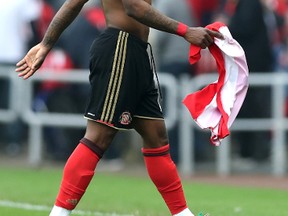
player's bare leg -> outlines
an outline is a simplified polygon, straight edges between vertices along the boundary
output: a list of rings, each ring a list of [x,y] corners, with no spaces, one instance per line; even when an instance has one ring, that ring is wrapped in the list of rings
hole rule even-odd
[[[102,124],[88,120],[86,132],[84,138],[80,140],[80,142],[71,155],[68,160],[64,168],[62,181],[58,195],[54,206],[49,216],[66,216],[70,215],[71,211],[76,207],[84,193],[94,175],[95,169],[104,152],[110,145],[113,139],[117,132],[117,130]]]
[[[94,121],[88,120],[87,125],[86,132],[84,136],[87,139],[94,143],[97,143],[97,146],[103,150],[104,151],[106,151],[108,149],[118,130],[100,123]]]
[[[136,118],[134,121],[134,127],[137,132],[142,136],[144,142],[142,150],[144,157],[145,164],[149,175],[151,179],[162,196],[172,215],[183,216],[194,216],[189,209],[188,209],[181,182],[180,178],[178,174],[176,166],[172,160],[169,151],[169,143],[164,121],[165,120],[150,120],[146,119]]]

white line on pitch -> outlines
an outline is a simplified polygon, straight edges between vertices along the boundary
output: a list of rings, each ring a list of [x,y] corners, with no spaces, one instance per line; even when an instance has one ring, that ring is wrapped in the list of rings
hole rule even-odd
[[[0,206],[4,207],[15,208],[26,210],[41,211],[48,211],[48,212],[52,209],[47,206],[41,205],[35,205],[27,203],[22,203],[5,200],[0,200]],[[72,215],[76,215],[99,216],[134,216],[132,215],[124,214],[108,213],[104,213],[88,211],[78,210],[74,210]]]

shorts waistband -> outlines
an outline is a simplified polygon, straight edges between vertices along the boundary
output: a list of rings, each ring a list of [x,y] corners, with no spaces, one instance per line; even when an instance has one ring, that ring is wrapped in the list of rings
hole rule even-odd
[[[123,30],[111,27],[108,27],[105,31],[105,33],[110,34],[117,34],[118,36],[119,32],[123,31],[121,32],[125,32],[129,34],[129,38],[137,42],[146,49],[148,47],[148,43],[142,40],[138,37],[128,32],[124,31]]]

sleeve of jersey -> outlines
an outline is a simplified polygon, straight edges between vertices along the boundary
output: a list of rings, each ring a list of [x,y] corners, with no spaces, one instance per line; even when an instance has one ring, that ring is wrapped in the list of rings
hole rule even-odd
[[[209,51],[217,62],[218,78],[216,81],[208,85],[199,91],[189,94],[184,98],[183,103],[186,106],[195,122],[203,129],[210,129],[211,133],[211,137],[210,140],[213,145],[219,146],[224,138],[230,134],[229,129],[234,121],[245,99],[248,88],[248,77],[249,73],[244,50],[242,48],[238,42],[233,38],[227,26],[219,22],[215,22],[205,27],[223,33],[225,39],[223,40],[216,38],[214,39],[214,43],[209,47]],[[201,57],[201,48],[190,44],[189,60],[191,64],[196,63]]]

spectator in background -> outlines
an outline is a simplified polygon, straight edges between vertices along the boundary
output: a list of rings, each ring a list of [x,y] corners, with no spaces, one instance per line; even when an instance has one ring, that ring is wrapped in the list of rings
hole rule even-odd
[[[183,74],[193,75],[193,70],[192,66],[188,63],[189,43],[187,42],[180,39],[182,38],[174,37],[172,34],[171,36],[163,32],[151,28],[149,39],[153,47],[156,65],[158,70],[168,72],[172,74],[177,77]],[[189,4],[187,0],[179,0],[177,3],[177,7],[175,7],[175,1],[171,0],[156,0],[155,7],[164,14],[179,20],[184,23],[190,26],[195,26],[195,19],[190,9]]]
[[[66,83],[54,81],[44,81],[36,84],[35,93],[33,104],[33,108],[35,112],[44,112],[73,113],[77,113],[74,99],[71,93],[73,88],[70,83]],[[74,129],[66,128],[50,127],[48,126],[43,129],[47,153],[48,158],[51,158],[55,160],[66,160],[67,158],[75,147],[70,144],[79,139],[82,134],[77,133]],[[42,66],[41,70],[39,70],[39,73],[43,73],[47,70],[52,70],[56,73],[69,73],[69,69],[73,69],[73,63],[71,59],[67,53],[63,49],[57,48],[53,48],[47,56],[45,61]]]
[[[264,19],[268,29],[268,35],[272,46],[274,62],[273,68],[274,72],[278,67],[278,61],[277,59],[282,46],[285,40],[284,29],[284,16],[278,11],[277,7],[279,0],[261,0],[264,10]]]
[[[0,62],[14,66],[14,63],[18,61],[28,49],[28,45],[29,41],[33,38],[31,23],[39,18],[41,9],[41,2],[37,0],[11,0],[7,1],[0,1],[0,24],[1,28],[0,41],[1,52],[0,53]]]
[[[28,49],[28,45],[29,41],[33,39],[32,28],[31,23],[39,17],[40,13],[39,14],[40,3],[36,0],[11,0],[7,1],[0,1],[0,24],[1,28],[0,39],[0,65],[12,66],[14,67],[15,63],[19,60]],[[7,108],[8,100],[8,82],[1,80],[0,88],[0,108]],[[25,10],[22,9],[25,8]]]
[[[34,95],[33,108],[35,112],[59,112],[76,113],[73,97],[70,93],[72,88],[70,84],[53,81],[44,81],[42,82],[36,83],[34,90]],[[46,145],[47,154],[48,158],[51,158],[55,160],[65,160],[75,146],[69,146],[70,143],[73,142],[77,134],[69,128],[59,128],[45,127],[43,131]],[[68,72],[68,69],[73,69],[74,64],[71,58],[58,42],[54,49],[48,54],[47,59],[43,64],[40,72],[47,70],[52,70],[58,73]],[[30,42],[33,45],[39,42],[44,35],[45,32],[55,13],[55,9],[50,0],[42,0],[42,5],[38,19],[33,22],[34,40]]]
[[[221,0],[187,0],[190,6],[191,10],[192,11],[193,11],[194,16],[196,19],[195,21],[196,25],[205,26],[209,24],[213,21],[214,14],[217,12],[220,7],[221,3]]]
[[[284,22],[282,33],[282,41],[279,47],[278,46],[277,59],[277,70],[280,71],[288,71],[288,2],[286,11],[287,12],[282,15]]]
[[[34,37],[35,41],[33,41],[34,45],[39,42],[44,35],[46,30],[47,30],[49,24],[53,18],[53,17],[55,14],[55,10],[49,2],[51,1],[47,0],[40,0],[42,1],[42,5],[39,18],[33,22],[34,28]]]
[[[57,11],[65,1],[66,0],[43,0],[52,7],[54,11]]]
[[[74,64],[75,68],[88,69],[89,67],[89,51],[91,44],[95,38],[95,36],[99,35],[106,27],[106,23],[103,11],[99,0],[93,0],[95,1],[90,1],[86,3],[84,7],[79,16],[63,34],[60,40],[61,47],[65,50],[72,59]],[[70,36],[73,35],[73,37]]]
[[[262,0],[266,6],[267,13],[268,11],[269,13],[271,18],[269,19],[270,23],[274,24],[274,26],[273,30],[270,34],[273,41],[274,52],[276,61],[275,67],[276,71],[288,71],[288,50],[287,46],[288,38],[288,1],[286,0]],[[272,26],[273,27],[273,25],[269,24]]]
[[[270,40],[269,29],[265,21],[265,9],[260,0],[239,0],[235,12],[229,22],[229,28],[231,32],[235,39],[239,42],[246,52],[246,56],[248,65],[251,72],[271,72],[273,69],[274,61],[272,49],[272,41]]]
[[[276,70],[282,72],[288,72],[288,1],[286,0],[278,0],[276,5],[275,3],[274,7],[275,11],[283,20],[283,25],[280,32],[280,42],[278,46],[276,48],[276,58],[277,62],[276,66]],[[288,116],[288,86],[286,86],[286,100],[285,115]]]
[[[15,63],[18,62],[27,51],[30,47],[29,46],[30,41],[33,40],[33,35],[32,22],[38,19],[40,15],[41,7],[41,2],[37,0],[2,0],[0,3],[0,51],[0,66],[10,66],[15,67]],[[16,124],[16,122],[4,127],[1,130],[1,137],[7,144],[8,149],[15,153],[17,153],[13,151],[18,151],[19,147],[23,134],[23,125],[18,119]],[[9,97],[9,80],[0,78],[0,108],[8,109]]]
[[[265,10],[260,0],[239,0],[236,9],[229,22],[229,28],[232,35],[241,45],[245,51],[249,69],[251,73],[258,72],[262,72],[266,73],[273,72],[275,61],[273,54],[272,42],[269,33],[270,30],[265,21]],[[248,92],[243,106],[238,115],[241,118],[266,118],[271,117],[271,88],[266,86],[264,87],[250,88]],[[259,161],[266,159],[270,154],[270,134],[267,132],[241,132],[236,139],[239,143],[240,157],[252,159]]]

